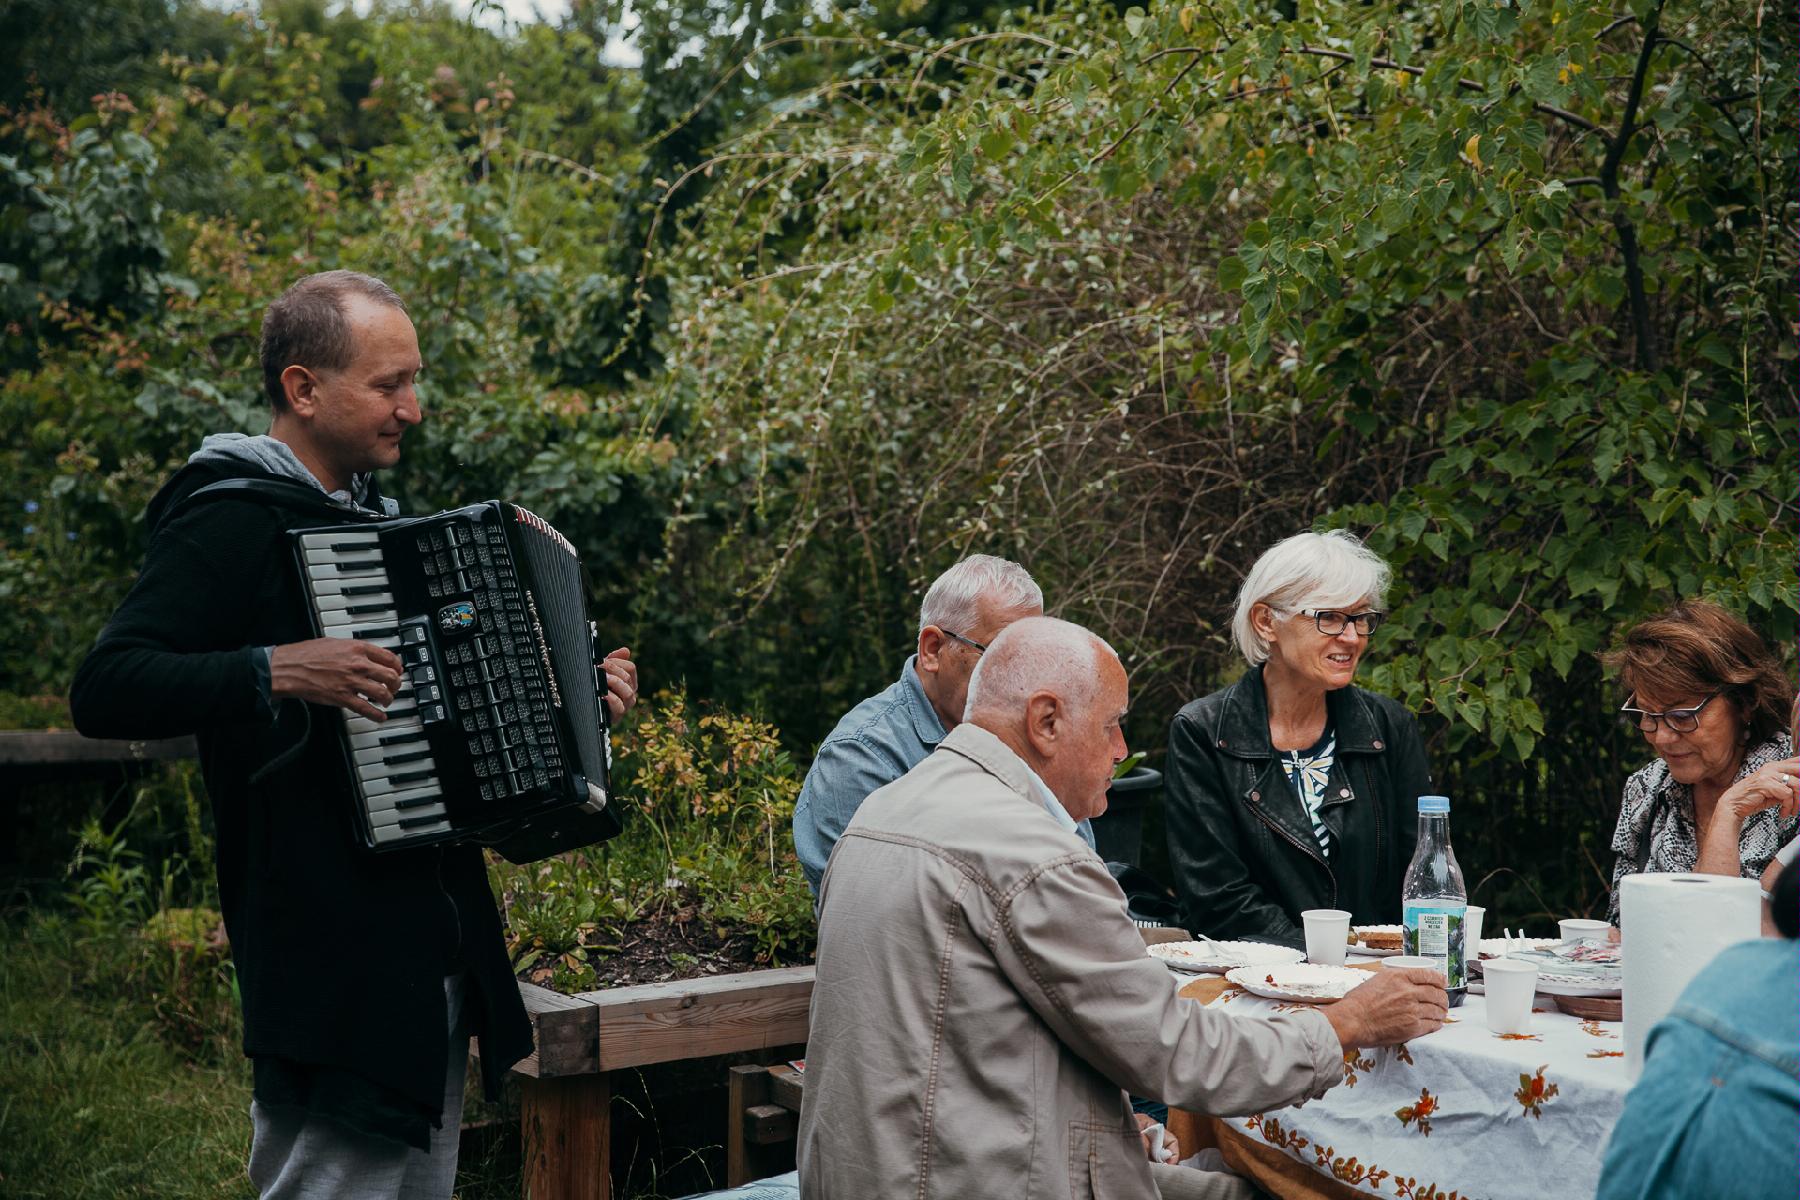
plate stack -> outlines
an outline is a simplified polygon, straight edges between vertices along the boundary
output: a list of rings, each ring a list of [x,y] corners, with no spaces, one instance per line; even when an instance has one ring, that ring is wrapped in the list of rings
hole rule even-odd
[[[1173,970],[1192,973],[1224,974],[1235,968],[1259,966],[1270,967],[1303,962],[1305,955],[1298,949],[1252,941],[1182,941],[1152,945],[1147,949],[1150,956],[1160,959]]]

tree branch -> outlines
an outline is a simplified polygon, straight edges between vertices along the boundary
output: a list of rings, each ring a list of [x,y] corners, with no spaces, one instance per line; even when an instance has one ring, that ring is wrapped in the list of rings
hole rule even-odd
[[[1612,137],[1599,172],[1600,185],[1612,208],[1611,218],[1619,236],[1639,368],[1648,371],[1657,370],[1658,355],[1651,323],[1635,227],[1627,216],[1621,199],[1618,175],[1622,159],[1637,128],[1636,122],[1652,57],[1659,42],[1658,25],[1662,4],[1659,0],[1645,24],[1643,38],[1617,134]]]
[[[1604,128],[1570,111],[1539,102],[1533,102],[1533,110],[1557,118],[1588,132],[1610,137]],[[1351,62],[1355,62],[1355,56],[1346,52],[1303,45],[1296,49],[1299,53]],[[1369,66],[1402,71],[1417,77],[1425,75],[1425,70],[1419,67],[1403,65],[1388,59],[1371,58]],[[1486,94],[1485,86],[1476,81],[1459,77],[1456,82],[1461,89]]]

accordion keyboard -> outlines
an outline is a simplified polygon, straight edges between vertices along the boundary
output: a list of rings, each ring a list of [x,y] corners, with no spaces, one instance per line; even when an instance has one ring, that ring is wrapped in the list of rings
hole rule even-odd
[[[387,719],[379,723],[342,709],[355,780],[364,801],[374,841],[381,844],[449,832],[451,824],[426,728],[427,722],[442,720],[447,713],[433,663],[408,661],[407,674],[386,711]],[[418,657],[407,650],[421,632],[404,626],[376,532],[335,530],[327,537],[307,539],[302,553],[323,635],[359,639],[390,649],[406,661]]]

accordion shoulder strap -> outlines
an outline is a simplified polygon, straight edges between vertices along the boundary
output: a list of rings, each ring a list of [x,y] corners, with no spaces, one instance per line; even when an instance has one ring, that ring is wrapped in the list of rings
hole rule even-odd
[[[384,520],[381,516],[333,499],[316,488],[296,481],[262,478],[235,478],[212,483],[189,494],[179,505],[177,511],[199,503],[228,499],[246,500],[301,514],[346,522]]]

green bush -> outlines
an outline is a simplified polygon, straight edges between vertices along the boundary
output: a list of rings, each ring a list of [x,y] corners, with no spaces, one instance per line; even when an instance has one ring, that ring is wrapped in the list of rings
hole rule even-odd
[[[759,962],[774,965],[807,960],[815,943],[811,896],[797,865],[790,822],[802,778],[774,727],[750,717],[695,707],[682,689],[649,697],[619,738],[614,802],[627,806],[625,830],[617,839],[536,864],[516,865],[494,861],[489,872],[507,915],[509,944],[518,970],[553,963],[553,985],[568,992],[590,988],[631,923],[652,917],[671,926],[700,921],[723,938],[748,937]]]

